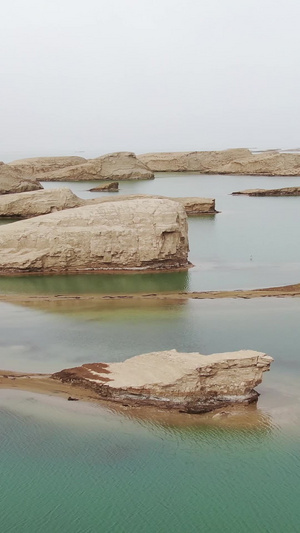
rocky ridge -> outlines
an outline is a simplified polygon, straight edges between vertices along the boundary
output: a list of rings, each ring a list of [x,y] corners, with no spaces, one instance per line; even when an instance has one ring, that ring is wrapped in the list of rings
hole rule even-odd
[[[152,153],[139,155],[138,158],[152,170],[158,172],[198,172],[204,174],[232,174],[237,175],[296,176],[300,175],[300,154],[294,153],[280,153],[276,151],[271,151],[260,153],[253,153],[247,149],[232,149],[223,151]]]

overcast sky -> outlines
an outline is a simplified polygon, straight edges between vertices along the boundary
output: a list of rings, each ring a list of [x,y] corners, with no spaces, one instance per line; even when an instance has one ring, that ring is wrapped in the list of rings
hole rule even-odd
[[[0,25],[1,65],[0,99],[1,121],[0,153],[13,151],[31,155],[53,152],[84,150],[102,153],[128,149],[137,153],[149,151],[222,149],[230,147],[289,148],[300,146],[300,95],[299,38],[300,0],[10,0],[2,3]]]

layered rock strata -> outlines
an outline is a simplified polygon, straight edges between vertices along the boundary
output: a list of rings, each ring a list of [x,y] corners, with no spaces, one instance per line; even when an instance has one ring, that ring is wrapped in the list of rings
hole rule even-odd
[[[6,225],[0,227],[0,273],[32,272],[53,273],[116,270],[174,269],[188,267],[188,240],[186,215],[182,206],[169,200],[153,199],[141,199],[132,201],[112,202],[92,205],[61,211]]]
[[[257,400],[258,394],[254,389],[262,380],[263,372],[268,371],[273,360],[270,356],[256,351],[244,350],[234,352],[214,354],[207,356],[196,353],[180,353],[174,350],[139,355],[126,360],[120,363],[96,363],[86,364],[82,366],[63,370],[52,375],[53,379],[71,383],[96,391],[100,398],[132,406],[155,406],[159,408],[173,409],[189,413],[202,413],[233,404],[248,404]]]
[[[237,195],[260,196],[300,196],[300,187],[285,187],[287,188],[273,189],[249,189],[241,191],[236,191],[231,194],[233,195]]]
[[[21,173],[5,164],[0,161],[0,195],[16,193],[27,191],[33,191],[43,189],[42,185],[37,181],[33,179],[27,179],[22,177]]]
[[[232,174],[237,175],[296,176],[300,175],[300,154],[290,153],[280,153],[275,151],[271,151],[260,153],[252,153],[246,149],[235,149],[231,150],[208,152],[188,152],[154,153],[144,154],[137,157],[152,170],[158,172],[198,172],[204,174]]]

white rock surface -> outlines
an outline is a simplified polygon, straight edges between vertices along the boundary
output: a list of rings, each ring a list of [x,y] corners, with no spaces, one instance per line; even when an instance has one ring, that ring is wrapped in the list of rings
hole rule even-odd
[[[104,203],[69,209],[6,225],[0,227],[0,273],[29,272],[55,273],[112,270],[159,269],[187,268],[188,240],[186,215],[183,207],[173,201],[157,199],[140,199],[140,200]]]

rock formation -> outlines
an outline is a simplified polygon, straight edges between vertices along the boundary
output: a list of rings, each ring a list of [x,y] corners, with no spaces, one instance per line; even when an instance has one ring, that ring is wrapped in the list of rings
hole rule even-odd
[[[184,152],[162,153],[151,153],[138,156],[139,159],[148,166],[151,170],[159,172],[198,172],[204,174],[223,174],[246,175],[264,175],[271,176],[275,175],[288,176],[296,176],[300,175],[300,154],[290,153],[280,153],[276,151],[271,151],[260,153],[252,153],[246,149],[234,149],[230,150],[209,152]]]
[[[188,267],[187,255],[188,251],[187,220],[183,207],[179,204],[166,199],[140,199],[131,201],[100,203],[57,212],[1,226],[0,231],[0,274],[19,272],[34,272],[51,273],[117,270],[175,269]]]
[[[233,195],[237,195],[260,196],[300,196],[300,187],[285,187],[287,188],[273,189],[251,189],[240,191],[236,191],[231,194]]]
[[[175,350],[156,352],[136,356],[119,363],[97,363],[85,364],[80,367],[66,369],[52,375],[52,378],[89,388],[97,392],[101,398],[112,401],[134,406],[149,405],[169,409],[174,409],[189,413],[202,413],[233,404],[240,403],[248,404],[257,400],[258,394],[254,389],[262,380],[263,372],[268,371],[273,359],[265,354],[249,350],[215,354],[205,356],[198,353],[179,353]]]
[[[20,173],[7,165],[1,162],[0,163],[0,195],[22,192],[27,191],[33,191],[43,189],[42,185],[34,179],[26,179],[22,177],[21,173]]]
[[[39,173],[38,179],[42,180],[43,178],[39,175],[51,171],[81,164],[87,161],[85,158],[74,156],[64,156],[60,157],[42,157],[30,158],[12,161],[8,165],[25,177],[35,176]]]
[[[92,200],[84,200],[79,198],[67,188],[62,188],[60,189],[50,189],[38,191],[10,194],[0,196],[0,217],[12,217],[29,218],[62,210],[88,205],[95,202]]]
[[[196,172],[207,173],[214,172],[215,167],[221,167],[229,162],[249,157],[252,153],[247,149],[228,149],[230,150],[218,151],[172,152],[152,153],[139,155],[138,158],[152,170],[156,172]]]
[[[94,201],[98,203],[117,202],[126,200],[147,199],[166,199],[177,202],[184,206],[186,212],[188,216],[208,214],[215,214],[219,212],[215,208],[215,200],[210,198],[190,197],[183,197],[177,198],[167,197],[155,195],[118,195],[116,198],[110,197],[95,199]]]
[[[89,189],[92,192],[118,192],[119,188],[119,183],[117,182],[108,182],[110,183],[100,185],[96,187]]]
[[[128,152],[120,152],[118,153],[108,154],[95,159],[88,160],[81,164],[72,165],[66,166],[57,170],[55,169],[48,171],[44,170],[43,175],[38,178],[44,181],[79,181],[110,180],[110,181],[119,180],[154,179],[154,173],[136,158],[135,154]]]

